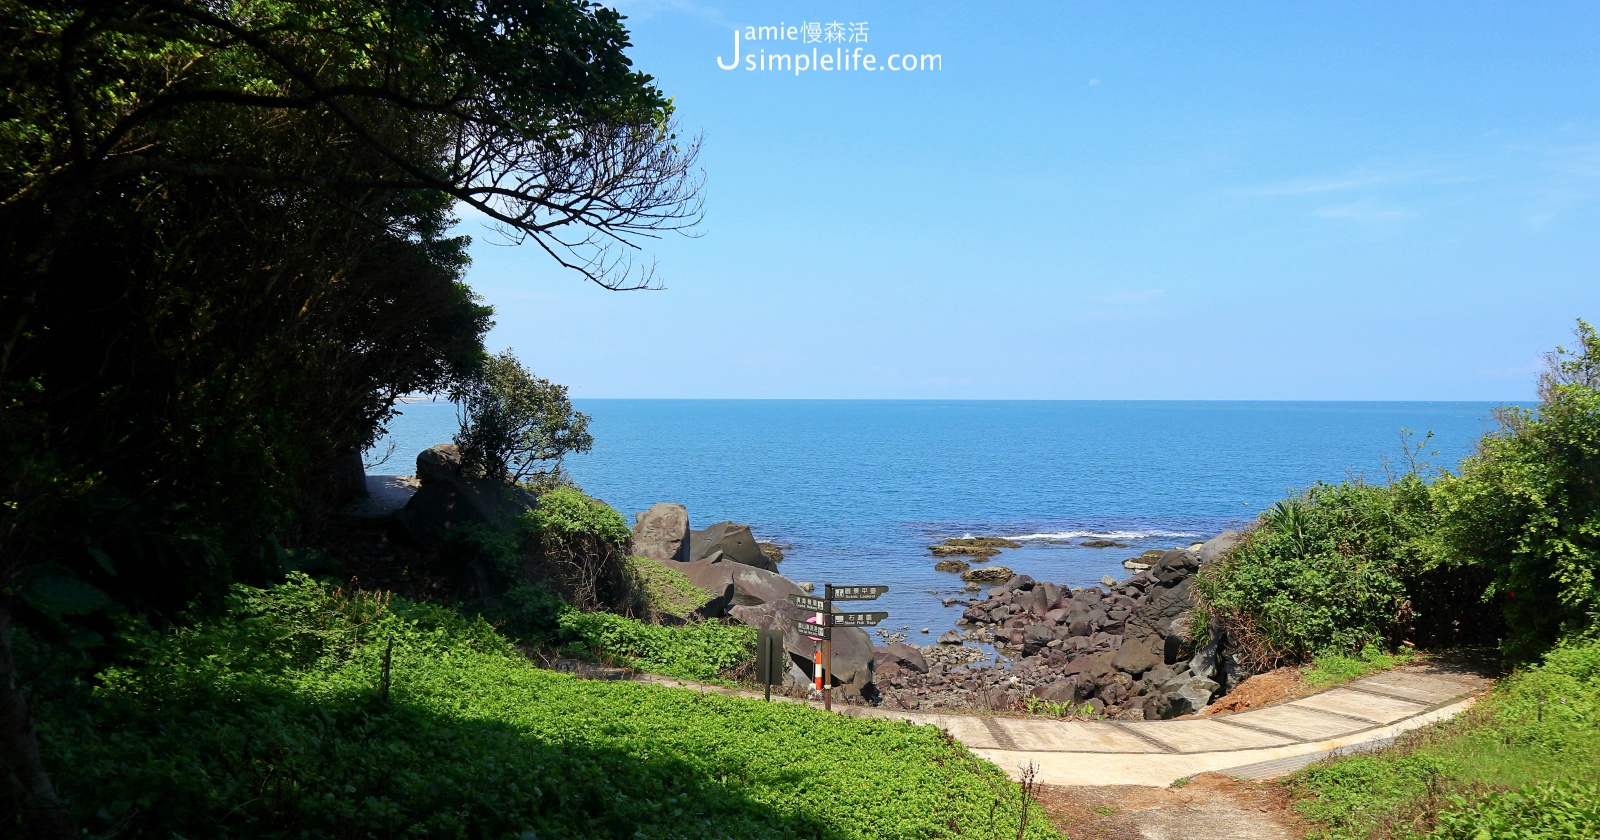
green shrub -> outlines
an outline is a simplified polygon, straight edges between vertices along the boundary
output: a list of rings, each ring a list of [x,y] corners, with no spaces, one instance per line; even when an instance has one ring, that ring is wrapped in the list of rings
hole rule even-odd
[[[535,668],[484,622],[465,619],[447,609],[366,595],[349,596],[297,574],[271,591],[236,588],[229,613],[218,622],[149,639],[139,661],[106,671],[95,689],[58,692],[40,711],[39,733],[49,771],[81,827],[92,834],[163,837],[406,836],[585,838],[907,838],[1018,835],[1016,805],[991,812],[996,802],[1018,802],[1018,787],[936,728],[830,715],[810,708],[628,683],[585,681]],[[393,638],[391,701],[383,703],[378,692],[386,647]],[[1026,838],[1055,837],[1041,811],[1033,809]]]
[[[487,572],[494,584],[507,587],[521,576],[523,541],[518,534],[505,531],[486,524],[474,524],[451,529],[440,547],[441,558],[455,568],[479,566]]]
[[[1578,345],[1572,352],[1561,348],[1547,357],[1549,366],[1539,382],[1540,403],[1536,413],[1509,407],[1499,413],[1500,429],[1482,439],[1478,452],[1463,463],[1460,475],[1443,477],[1435,487],[1442,516],[1438,540],[1446,551],[1493,573],[1493,592],[1504,610],[1509,630],[1502,649],[1517,657],[1529,660],[1564,636],[1594,632],[1600,619],[1600,480],[1600,338],[1590,324],[1578,321]]]
[[[632,608],[633,590],[629,580],[626,558],[632,535],[621,515],[602,502],[592,499],[573,487],[561,487],[540,495],[537,508],[524,515],[524,525],[542,568],[553,586],[566,601],[583,610],[602,608],[628,610]]]
[[[710,622],[669,627],[648,624],[635,619],[608,613],[584,613],[568,610],[559,617],[560,637],[574,653],[610,658],[655,673],[700,681],[715,681],[722,672],[749,661],[755,653],[756,631],[751,627]]]
[[[630,556],[627,560],[630,578],[641,605],[647,613],[664,613],[677,616],[687,616],[710,600],[712,594],[694,584],[685,574],[649,558]]]
[[[1419,543],[1434,521],[1427,484],[1413,474],[1385,487],[1362,483],[1318,484],[1301,495],[1280,502],[1263,515],[1239,546],[1196,576],[1204,611],[1223,625],[1260,668],[1304,661],[1319,651],[1354,653],[1370,645],[1389,646],[1398,641],[1412,615],[1406,580],[1421,567]]]
[[[1491,794],[1472,804],[1457,796],[1453,802],[1459,810],[1441,815],[1439,828],[1429,836],[1438,840],[1546,840],[1592,838],[1600,837],[1600,785],[1568,782],[1550,782],[1527,786],[1517,791]]]

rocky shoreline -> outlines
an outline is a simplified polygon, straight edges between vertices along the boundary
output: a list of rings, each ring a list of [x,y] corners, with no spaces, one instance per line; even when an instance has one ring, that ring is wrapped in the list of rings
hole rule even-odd
[[[1193,573],[1229,550],[1242,535],[1231,530],[1203,544],[1165,551],[1153,566],[1111,586],[1073,589],[1016,574],[968,604],[955,630],[939,639],[948,647],[967,642],[992,643],[1010,659],[1009,664],[962,665],[930,664],[932,649],[893,644],[875,651],[875,682],[884,703],[906,709],[1012,709],[1024,706],[1028,698],[1122,719],[1164,719],[1196,712],[1247,676],[1216,630],[1204,646],[1191,639]]]
[[[1075,589],[1041,581],[999,565],[982,565],[1016,542],[1000,538],[966,536],[929,549],[983,597],[945,603],[966,605],[956,629],[943,634],[935,645],[911,646],[903,634],[877,631],[885,644],[875,647],[865,630],[841,628],[834,633],[835,683],[846,699],[907,709],[1010,710],[1046,702],[1050,708],[1125,719],[1161,719],[1194,713],[1248,676],[1230,654],[1220,631],[1211,632],[1205,645],[1191,639],[1193,574],[1229,550],[1242,535],[1231,530],[1205,543],[1142,555],[1125,564],[1140,570],[1122,582],[1106,577],[1102,585]],[[815,642],[793,630],[793,621],[808,616],[786,597],[805,589],[778,572],[776,563],[742,524],[722,523],[692,532],[682,505],[660,504],[636,515],[634,552],[675,568],[713,596],[701,613],[782,632],[793,664],[785,684],[798,692],[808,686]],[[992,644],[1001,655],[992,658],[979,644]],[[981,584],[998,584],[983,592]]]

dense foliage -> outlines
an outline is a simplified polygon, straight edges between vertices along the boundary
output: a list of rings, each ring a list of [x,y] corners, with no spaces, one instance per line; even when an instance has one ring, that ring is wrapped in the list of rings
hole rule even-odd
[[[1458,476],[1446,476],[1436,484],[1436,496],[1442,513],[1440,538],[1449,551],[1493,572],[1493,593],[1504,607],[1510,631],[1504,643],[1507,651],[1522,658],[1534,655],[1564,637],[1600,630],[1600,338],[1590,324],[1579,321],[1575,348],[1558,350],[1549,357],[1549,367],[1540,380],[1540,402],[1536,413],[1510,408],[1500,414],[1501,428],[1482,439],[1477,453],[1465,461]]]
[[[1313,836],[1342,839],[1431,837],[1443,840],[1525,840],[1600,836],[1600,793],[1593,781],[1600,777],[1600,641],[1571,641],[1548,652],[1542,664],[1511,676],[1465,717],[1412,734],[1398,749],[1341,758],[1308,768],[1287,781],[1292,790],[1305,797],[1297,807],[1319,827]]]
[[[359,482],[359,452],[381,431],[398,393],[440,390],[478,371],[490,313],[463,282],[467,241],[449,233],[461,203],[494,222],[510,240],[532,242],[559,263],[609,288],[643,284],[628,258],[638,237],[683,228],[698,219],[694,145],[678,146],[668,98],[630,64],[628,35],[617,12],[579,0],[283,0],[132,2],[0,0],[0,97],[0,572],[0,823],[32,814],[41,833],[71,836],[31,747],[26,704],[8,646],[13,619],[38,637],[103,658],[113,611],[128,608],[164,621],[216,608],[231,581],[271,581],[327,508]]]
[[[621,683],[587,682],[533,668],[488,626],[437,607],[340,592],[296,576],[272,591],[238,587],[222,620],[149,639],[137,664],[105,673],[95,688],[61,686],[40,727],[52,771],[84,828],[151,836],[230,837],[267,835],[705,838],[931,838],[961,836],[1016,836],[1020,797],[1014,784],[935,728],[827,715],[808,708]],[[389,703],[379,696],[389,639],[393,640]],[[1026,837],[1054,836],[1035,810]]]
[[[704,682],[721,680],[724,672],[749,662],[755,654],[756,632],[752,627],[711,622],[673,626],[652,625],[633,618],[602,612],[584,613],[569,609],[559,616],[559,639],[566,642],[568,652],[626,665],[650,672]]]
[[[1322,651],[1353,653],[1373,644],[1387,646],[1399,641],[1414,615],[1409,583],[1419,579],[1419,543],[1429,533],[1434,519],[1427,485],[1413,474],[1389,486],[1355,482],[1316,485],[1302,495],[1278,502],[1228,555],[1202,570],[1196,582],[1207,612],[1261,668],[1306,659]]]
[[[586,429],[590,418],[572,407],[566,387],[532,375],[509,349],[488,358],[476,374],[460,379],[451,388],[450,397],[457,405],[461,423],[455,442],[461,451],[463,471],[526,485],[542,490],[565,484],[561,463],[566,454],[588,452],[594,441]]]
[[[635,600],[626,560],[633,536],[623,517],[612,508],[572,487],[559,487],[540,496],[536,509],[525,515],[525,525],[542,573],[569,603],[585,611],[602,606],[629,609]]]

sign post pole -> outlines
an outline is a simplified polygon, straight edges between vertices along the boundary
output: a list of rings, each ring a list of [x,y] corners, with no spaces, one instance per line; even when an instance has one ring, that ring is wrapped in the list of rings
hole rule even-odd
[[[824,711],[831,711],[832,646],[831,633],[823,640],[824,677],[823,686]],[[826,613],[830,615],[832,611],[833,587],[831,583],[824,583],[824,599],[827,604]],[[822,619],[826,622],[830,619],[826,616]]]

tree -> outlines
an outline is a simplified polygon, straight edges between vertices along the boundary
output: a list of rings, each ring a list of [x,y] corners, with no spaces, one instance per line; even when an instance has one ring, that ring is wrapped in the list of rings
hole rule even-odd
[[[626,257],[645,238],[692,225],[698,216],[695,144],[677,144],[670,101],[626,59],[627,35],[617,13],[577,0],[246,0],[233,3],[0,0],[0,27],[9,46],[0,68],[0,429],[0,714],[0,783],[10,786],[0,823],[29,814],[43,834],[64,831],[27,726],[25,680],[11,660],[11,620],[55,641],[70,640],[98,599],[91,592],[164,622],[220,593],[228,581],[276,573],[274,532],[315,519],[305,495],[327,462],[372,442],[399,393],[443,387],[481,365],[489,312],[463,282],[467,241],[449,235],[454,207],[465,204],[594,282],[619,289],[650,282]]]
[[[1501,428],[1483,438],[1476,453],[1464,462],[1459,476],[1446,476],[1436,484],[1436,499],[1441,511],[1440,542],[1447,553],[1492,570],[1495,581],[1488,594],[1502,604],[1509,625],[1504,650],[1519,658],[1532,658],[1564,636],[1600,631],[1600,337],[1591,325],[1579,319],[1575,331],[1578,342],[1572,349],[1561,347],[1546,356],[1547,368],[1539,380],[1540,402],[1535,412],[1509,406],[1498,413]]]
[[[561,462],[567,454],[588,452],[594,441],[587,428],[590,417],[575,410],[567,396],[567,388],[530,374],[510,349],[489,358],[479,372],[454,384],[449,397],[457,404],[461,429],[454,438],[461,452],[463,470],[544,490],[565,482]]]

